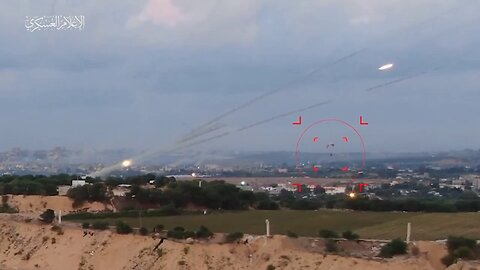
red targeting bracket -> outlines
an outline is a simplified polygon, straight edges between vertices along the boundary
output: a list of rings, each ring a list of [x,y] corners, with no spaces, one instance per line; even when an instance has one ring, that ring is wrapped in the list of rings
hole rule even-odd
[[[296,186],[297,187],[297,191],[301,193],[302,191],[302,184],[298,183],[293,183],[292,186]]]

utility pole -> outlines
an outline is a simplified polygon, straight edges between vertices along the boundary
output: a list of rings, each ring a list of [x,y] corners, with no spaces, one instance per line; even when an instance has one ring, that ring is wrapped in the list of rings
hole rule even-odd
[[[267,219],[265,220],[266,226],[266,236],[269,237],[270,237],[270,227],[269,220]]]
[[[409,221],[407,224],[407,228],[406,243],[408,244],[410,242],[411,230],[411,224]]]

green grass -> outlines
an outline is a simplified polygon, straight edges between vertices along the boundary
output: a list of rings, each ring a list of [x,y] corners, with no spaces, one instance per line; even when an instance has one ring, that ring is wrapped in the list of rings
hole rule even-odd
[[[340,233],[346,230],[351,230],[359,234],[361,238],[392,239],[397,237],[405,238],[407,222],[412,222],[412,240],[425,240],[444,239],[450,235],[461,235],[480,239],[480,213],[412,213],[390,212],[362,212],[329,210],[307,211],[281,210],[277,211],[248,211],[229,213],[202,215],[172,216],[164,217],[142,217],[143,226],[148,228],[149,230],[158,224],[163,224],[167,230],[177,226],[182,226],[189,230],[196,230],[200,225],[204,225],[214,232],[230,232],[239,231],[252,234],[265,234],[265,219],[270,219],[271,234],[285,234],[290,230],[301,236],[317,236],[319,229],[330,229]],[[113,224],[119,219],[134,227],[139,227],[139,218],[117,218],[115,219],[103,219]]]

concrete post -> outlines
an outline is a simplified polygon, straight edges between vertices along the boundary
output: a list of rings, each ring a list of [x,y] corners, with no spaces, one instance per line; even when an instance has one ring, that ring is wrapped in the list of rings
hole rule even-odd
[[[202,186],[202,182],[203,181],[199,180],[199,188],[203,187]]]
[[[62,215],[62,211],[60,210],[59,209],[58,219],[58,223],[61,224],[62,220],[61,219]]]
[[[267,219],[265,220],[266,226],[266,236],[269,237],[270,237],[270,229],[269,220]]]
[[[406,241],[407,245],[410,241],[411,231],[411,223],[409,223],[411,222],[407,223],[407,230]]]

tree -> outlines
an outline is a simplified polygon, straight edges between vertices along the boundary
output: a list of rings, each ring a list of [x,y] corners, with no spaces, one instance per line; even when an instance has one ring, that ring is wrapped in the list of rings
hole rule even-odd
[[[50,209],[46,209],[40,216],[40,220],[45,223],[52,223],[55,218],[55,214],[54,210]]]

